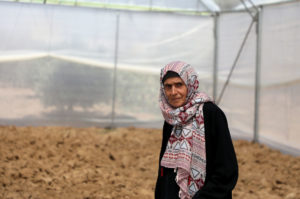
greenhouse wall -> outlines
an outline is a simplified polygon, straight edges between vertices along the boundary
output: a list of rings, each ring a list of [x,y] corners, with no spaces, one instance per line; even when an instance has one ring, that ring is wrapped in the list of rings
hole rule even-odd
[[[300,2],[282,4],[266,6],[262,7],[258,24],[253,26],[246,41],[231,77],[219,104],[227,115],[232,134],[238,138],[243,138],[253,140],[255,139],[255,125],[257,125],[257,141],[268,144],[285,152],[300,155],[300,135],[299,137],[300,125],[299,121],[300,115],[300,67],[300,59],[298,55],[300,44]],[[240,48],[247,31],[250,26],[252,19],[248,12],[243,13],[227,13],[221,14],[219,22],[218,43],[219,47],[218,66],[218,96],[219,96]],[[256,78],[259,78],[258,93],[258,98],[255,97],[256,87]],[[255,124],[255,108],[257,108],[257,124]],[[257,107],[254,106],[257,99]]]
[[[218,70],[217,99],[219,98],[230,71],[236,59],[237,59],[236,67],[234,69],[228,85],[219,103],[223,110],[227,115],[229,123],[231,127],[231,133],[249,139],[253,139],[254,111],[254,102],[255,98],[254,96],[256,53],[256,38],[255,27],[252,27],[248,37],[245,41],[245,45],[238,60],[237,56],[240,48],[252,20],[248,13],[228,13],[221,15],[220,14],[218,40],[219,45]]]
[[[300,150],[300,124],[299,120],[300,116],[300,59],[299,55],[300,49],[300,2],[295,3],[283,4],[276,6],[268,6],[263,9],[262,29],[261,58],[261,94],[259,114],[259,137],[260,141],[269,142],[273,142],[274,146],[284,145],[281,147],[285,149],[291,147]]]
[[[92,8],[0,2],[0,30],[1,34],[0,65],[1,74],[0,81],[0,87],[2,95],[0,103],[1,109],[0,117],[1,124],[28,125],[115,126],[133,125],[138,126],[161,127],[162,119],[158,105],[159,78],[160,68],[169,62],[176,60],[184,60],[197,68],[201,79],[201,88],[211,93],[213,56],[213,18],[206,16],[193,16],[165,13],[120,11]]]

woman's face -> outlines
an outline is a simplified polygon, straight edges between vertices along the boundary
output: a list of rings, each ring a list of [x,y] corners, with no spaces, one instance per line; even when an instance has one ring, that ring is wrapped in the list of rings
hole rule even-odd
[[[167,99],[169,103],[172,107],[177,108],[182,106],[185,105],[188,91],[187,88],[187,87],[184,82],[180,77],[171,77],[167,79],[166,79],[164,83],[164,89]]]

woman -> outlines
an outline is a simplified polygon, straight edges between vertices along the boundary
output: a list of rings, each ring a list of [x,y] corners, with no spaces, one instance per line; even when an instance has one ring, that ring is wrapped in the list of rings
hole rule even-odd
[[[238,167],[235,153],[229,131],[226,118],[221,109],[217,107],[205,93],[197,91],[199,84],[195,70],[188,64],[180,61],[168,63],[161,71],[160,82],[161,86],[160,91],[160,107],[165,120],[163,130],[163,138],[159,161],[159,171],[155,191],[155,199],[228,199],[232,198],[232,191],[237,181],[238,175]]]

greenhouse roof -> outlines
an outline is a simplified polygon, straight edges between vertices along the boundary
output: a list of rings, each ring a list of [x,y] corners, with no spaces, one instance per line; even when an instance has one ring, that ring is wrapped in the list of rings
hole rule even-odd
[[[129,10],[155,11],[174,12],[188,12],[192,13],[203,12],[221,12],[243,10],[254,7],[267,4],[271,4],[290,1],[298,1],[296,0],[0,0],[1,1],[17,2],[30,3],[55,4],[62,5],[79,6],[86,7],[96,7],[112,9]]]

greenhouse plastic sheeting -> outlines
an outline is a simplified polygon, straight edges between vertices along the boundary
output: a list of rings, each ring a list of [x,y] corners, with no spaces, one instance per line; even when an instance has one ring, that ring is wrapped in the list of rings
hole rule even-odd
[[[88,8],[12,3],[1,2],[0,7],[0,30],[1,34],[0,43],[0,84],[1,94],[0,105],[1,109],[0,116],[1,124],[32,125],[64,125],[81,126],[94,125],[98,126],[125,125],[161,126],[162,118],[158,104],[159,78],[160,68],[172,60],[183,60],[193,65],[198,69],[202,84],[202,90],[207,89],[211,93],[213,54],[213,19],[209,17],[191,16],[163,13],[137,12],[121,12]],[[115,65],[117,70],[114,72]]]
[[[300,125],[299,121],[300,115],[300,71],[299,67],[300,63],[299,53],[300,47],[300,2],[290,3],[263,7],[260,20],[261,31],[260,56],[261,56],[260,71],[260,87],[258,109],[258,141],[282,150],[282,151],[294,154],[300,154],[300,135],[299,137]],[[244,138],[252,140],[254,137],[254,121],[256,62],[256,28],[254,24],[250,32],[228,85],[221,100],[220,105],[227,115],[231,133],[238,138]],[[219,38],[218,43],[219,47],[218,70],[218,94],[219,96],[240,48],[244,37],[252,19],[248,13],[228,13],[220,15],[219,28]]]
[[[133,114],[141,119],[155,120],[154,119],[162,120],[158,104],[159,78],[159,71],[162,66],[171,61],[178,60],[183,60],[191,64],[201,71],[200,76],[201,89],[211,91],[212,77],[212,71],[213,39],[211,34],[213,21],[211,18],[202,17],[182,16],[179,17],[175,15],[161,14],[130,13],[125,15],[121,15],[120,18],[118,62],[125,65],[143,69],[143,71],[137,70],[129,72],[123,69],[121,64],[117,74],[116,110],[125,112],[129,114]],[[145,111],[149,112],[154,114],[145,114]]]
[[[226,88],[220,104],[222,108],[227,114],[232,134],[236,134],[240,137],[253,138],[254,113],[254,86],[255,80],[256,40],[255,27],[252,27],[240,57],[238,60],[229,84]],[[219,36],[218,81],[218,96],[219,96],[236,58],[239,50],[252,20],[248,13],[233,13],[229,14],[220,15],[219,28]]]
[[[262,34],[261,75],[261,96],[259,108],[259,140],[267,142],[273,142],[277,148],[280,144],[285,149],[289,147],[300,149],[300,124],[299,120],[300,116],[300,60],[299,56],[300,48],[300,2],[296,3],[284,4],[277,6],[268,6],[263,9]]]

